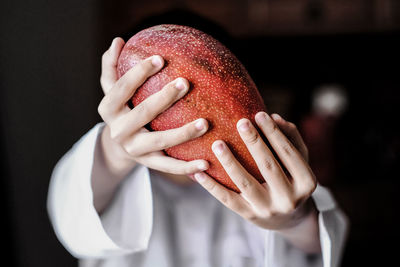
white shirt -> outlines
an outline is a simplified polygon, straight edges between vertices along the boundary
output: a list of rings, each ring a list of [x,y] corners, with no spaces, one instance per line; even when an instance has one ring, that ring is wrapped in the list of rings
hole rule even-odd
[[[121,184],[108,208],[99,216],[94,207],[91,180],[95,149],[104,124],[98,124],[75,144],[72,148],[59,162],[54,169],[50,184],[48,199],[48,212],[56,234],[60,241],[71,254],[80,259],[80,266],[85,267],[101,266],[106,267],[117,266],[148,267],[213,266],[224,267],[257,266],[272,267],[295,266],[315,266],[334,267],[339,265],[345,240],[348,222],[345,216],[337,207],[329,191],[319,185],[312,196],[319,213],[320,240],[322,249],[322,255],[308,255],[294,247],[276,232],[263,229],[245,220],[238,215],[226,208],[199,185],[179,186],[162,177],[156,172],[138,164]]]

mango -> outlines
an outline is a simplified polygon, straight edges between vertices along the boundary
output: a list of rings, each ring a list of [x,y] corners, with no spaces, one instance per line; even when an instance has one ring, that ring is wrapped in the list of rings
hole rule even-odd
[[[165,84],[179,77],[183,77],[189,80],[191,86],[188,94],[154,119],[149,125],[152,130],[159,131],[180,127],[199,118],[205,118],[209,124],[209,130],[205,135],[182,144],[166,149],[165,153],[174,158],[188,161],[198,159],[204,159],[210,163],[210,167],[206,172],[218,182],[231,190],[239,192],[238,188],[231,180],[211,150],[212,143],[216,140],[224,140],[235,156],[246,169],[251,174],[261,183],[265,181],[258,169],[255,162],[240,137],[236,129],[236,122],[242,118],[249,118],[255,126],[254,116],[258,111],[267,111],[264,102],[255,84],[242,64],[224,45],[209,35],[194,28],[178,25],[164,24],[142,30],[129,39],[125,45],[118,60],[117,70],[120,77],[139,61],[153,55],[161,55],[165,61],[165,67],[159,72],[147,80],[135,93],[132,99],[133,106],[137,105],[149,96],[162,89]]]

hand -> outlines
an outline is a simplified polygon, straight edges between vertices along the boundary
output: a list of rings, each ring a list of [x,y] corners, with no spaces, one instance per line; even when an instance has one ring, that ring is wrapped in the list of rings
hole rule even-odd
[[[117,61],[125,42],[120,38],[115,38],[109,50],[104,53],[102,60],[102,73],[100,81],[105,95],[98,107],[98,111],[106,124],[102,137],[102,144],[105,163],[108,167],[111,173],[121,177],[137,163],[142,164],[150,168],[173,174],[190,174],[208,169],[208,162],[204,160],[196,160],[188,162],[166,156],[162,150],[185,142],[203,135],[207,131],[208,125],[206,119],[199,119],[176,129],[154,132],[149,131],[143,127],[186,94],[189,88],[189,82],[183,78],[179,78],[166,85],[158,92],[149,97],[131,110],[127,104],[137,89],[152,75],[162,69],[164,62],[162,57],[155,55],[138,63],[118,80],[117,75]]]
[[[226,206],[248,220],[263,228],[282,231],[295,227],[305,220],[313,209],[308,199],[316,187],[316,180],[307,162],[308,156],[307,149],[295,125],[283,119],[275,113],[272,118],[264,112],[259,112],[255,117],[256,123],[269,142],[272,148],[284,166],[281,166],[256,129],[247,118],[238,121],[237,126],[240,135],[256,163],[266,182],[261,184],[245,170],[233,155],[225,143],[220,140],[214,142],[212,148],[219,161],[232,180],[240,190],[239,194],[225,188],[203,172],[195,173],[195,178],[201,185]]]

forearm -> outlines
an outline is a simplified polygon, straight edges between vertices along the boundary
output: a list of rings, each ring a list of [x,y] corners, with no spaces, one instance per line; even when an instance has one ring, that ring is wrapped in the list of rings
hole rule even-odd
[[[283,236],[293,245],[307,253],[313,254],[316,253],[320,253],[321,249],[319,233],[318,212],[315,207],[313,202],[310,198],[303,208],[306,212],[305,216],[300,218],[297,224],[289,228],[282,229],[277,232]]]
[[[93,202],[97,212],[101,213],[106,207],[111,200],[117,187],[130,171],[136,165],[135,161],[126,159],[123,155],[124,151],[121,151],[120,147],[116,146],[110,136],[110,128],[106,125],[103,130],[99,139],[94,159],[92,177]]]

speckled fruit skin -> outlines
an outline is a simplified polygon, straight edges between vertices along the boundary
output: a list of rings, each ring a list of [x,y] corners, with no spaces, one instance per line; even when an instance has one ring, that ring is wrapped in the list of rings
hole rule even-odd
[[[149,96],[158,91],[167,83],[179,77],[184,77],[190,81],[191,87],[187,95],[153,120],[150,124],[151,130],[160,131],[180,127],[199,118],[205,118],[209,123],[210,127],[208,132],[203,136],[182,144],[166,149],[166,153],[175,158],[188,161],[198,159],[205,159],[210,163],[210,167],[206,172],[217,181],[234,191],[239,192],[238,188],[231,180],[211,150],[211,146],[214,141],[219,139],[224,140],[242,165],[260,182],[264,181],[256,165],[236,129],[236,122],[242,118],[249,118],[255,126],[254,117],[257,112],[266,110],[264,103],[253,81],[244,67],[239,61],[226,47],[210,36],[198,30],[186,26],[172,25],[159,25],[144,30],[136,34],[125,44],[118,61],[118,73],[120,77],[139,61],[153,55],[159,55],[163,57],[166,63],[164,68],[158,73],[150,78],[137,90],[132,99],[133,106],[137,105]]]

